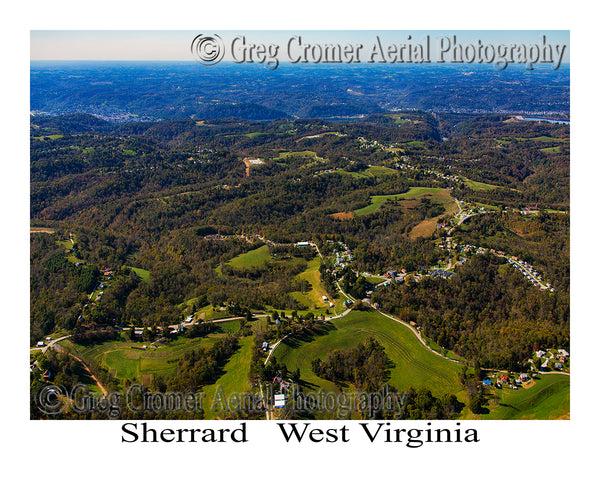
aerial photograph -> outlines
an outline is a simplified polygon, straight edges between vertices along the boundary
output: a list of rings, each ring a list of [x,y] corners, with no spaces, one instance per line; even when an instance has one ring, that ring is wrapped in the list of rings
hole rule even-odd
[[[29,279],[29,418],[33,420],[379,420],[567,420],[571,419],[570,232],[570,32],[565,30],[455,31],[231,31],[32,30],[29,76]]]

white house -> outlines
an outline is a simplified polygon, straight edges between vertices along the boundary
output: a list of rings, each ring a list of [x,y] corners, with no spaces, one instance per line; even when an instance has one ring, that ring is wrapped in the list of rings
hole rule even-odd
[[[286,402],[285,399],[285,395],[283,394],[278,394],[274,395],[274,404],[275,408],[282,408],[284,407]]]

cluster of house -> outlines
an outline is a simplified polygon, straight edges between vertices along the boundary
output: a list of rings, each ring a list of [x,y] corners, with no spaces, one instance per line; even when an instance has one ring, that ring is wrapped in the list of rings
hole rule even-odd
[[[426,170],[425,173],[445,180],[457,182],[461,181],[460,177],[459,177],[455,175],[448,175],[432,170]],[[452,168],[449,165],[448,168]]]
[[[333,250],[335,257],[334,267],[344,268],[350,262],[354,260],[353,252],[343,243],[339,242],[342,248],[341,252],[336,249]]]
[[[343,170],[341,167],[337,167],[339,168],[331,169],[324,169],[316,171],[315,171],[313,175],[316,176],[324,174],[333,173]]]
[[[393,270],[389,270],[385,272],[384,277],[385,277],[391,281],[385,284],[389,285],[392,281],[396,283],[400,283],[404,282],[404,280],[407,274],[407,270],[406,269],[402,269],[399,271]]]
[[[451,246],[462,253],[469,253],[482,254],[489,253],[504,258],[528,280],[535,286],[539,286],[541,290],[545,290],[549,289],[551,293],[555,291],[551,284],[549,283],[544,284],[541,276],[529,263],[514,256],[509,256],[503,251],[474,246],[476,245],[464,244],[458,244],[452,243]],[[443,244],[439,244],[439,248],[445,248]],[[461,258],[460,263],[464,263],[465,258]]]
[[[103,278],[103,280],[97,287],[99,290],[98,294],[96,295],[95,302],[98,302],[102,297],[104,293],[104,289],[109,285],[103,282],[107,282],[111,280],[114,273],[110,268],[102,268],[101,271]]]
[[[439,269],[434,269],[429,272],[429,275],[435,278],[440,278],[449,279],[457,276],[453,273],[445,270]]]
[[[514,377],[513,376],[502,373],[492,378],[487,377],[482,381],[483,385],[490,387],[494,384],[497,389],[501,389],[506,386],[515,390],[524,383],[528,382],[531,379],[527,373],[521,373],[518,377]]]
[[[512,266],[517,269],[534,285],[539,286],[543,290],[550,289],[551,292],[554,292],[554,288],[549,284],[551,283],[543,284],[541,276],[530,264],[522,260],[520,260],[514,256],[509,257],[505,257]],[[501,256],[505,256],[503,252],[497,252],[497,254]]]
[[[36,345],[36,347],[44,347],[46,346],[46,342],[50,342],[52,339],[53,338],[49,336],[45,338],[45,341],[43,340],[38,341]]]
[[[535,206],[525,207],[518,212],[522,214],[525,215],[535,214],[539,213],[537,205]]]
[[[372,141],[367,140],[363,137],[358,137],[357,139],[360,144],[360,148],[370,148],[385,149],[389,147],[387,147],[376,140],[370,140]]]
[[[482,254],[486,253],[486,249],[482,247],[478,247],[474,245],[468,244],[458,244],[457,247],[461,253],[469,253]]]
[[[556,370],[562,371],[565,367],[570,355],[569,352],[564,349],[558,349],[556,352],[540,350],[535,352],[535,357],[539,358],[544,362],[541,365],[541,369],[548,370],[552,368]],[[529,363],[533,363],[533,359],[529,359]]]

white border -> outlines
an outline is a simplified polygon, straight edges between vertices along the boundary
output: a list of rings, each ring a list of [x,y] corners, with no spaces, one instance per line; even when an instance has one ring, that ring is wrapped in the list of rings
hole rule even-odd
[[[505,1],[493,4],[482,2],[429,2],[411,5],[378,1],[326,3],[312,0],[301,2],[227,2],[223,4],[199,2],[127,2],[112,0],[99,3],[31,1],[5,8],[2,36],[5,53],[2,91],[5,108],[1,116],[4,141],[2,188],[5,223],[3,252],[9,252],[2,277],[4,334],[12,339],[3,343],[3,371],[5,380],[2,398],[3,436],[9,441],[5,448],[7,466],[37,475],[84,476],[90,478],[152,474],[152,479],[167,475],[242,475],[246,477],[370,477],[384,475],[436,478],[516,478],[566,477],[591,467],[595,451],[597,380],[592,369],[597,365],[598,314],[595,306],[597,282],[586,269],[596,267],[597,217],[593,208],[598,177],[596,109],[598,97],[595,70],[597,56],[595,15],[588,9],[577,9],[577,3]],[[573,370],[570,421],[473,422],[483,440],[478,445],[426,445],[415,450],[395,445],[370,446],[357,441],[349,445],[309,445],[285,447],[272,424],[251,425],[252,444],[230,446],[120,444],[119,422],[29,422],[26,344],[28,340],[28,256],[28,111],[29,29],[130,29],[238,30],[283,29],[455,30],[466,29],[571,29],[572,117],[572,334]]]

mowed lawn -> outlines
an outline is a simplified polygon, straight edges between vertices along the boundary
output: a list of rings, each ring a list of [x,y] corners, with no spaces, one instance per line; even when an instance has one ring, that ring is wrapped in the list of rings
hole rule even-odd
[[[570,377],[566,375],[552,374],[542,374],[541,378],[535,379],[535,384],[529,388],[520,388],[516,390],[505,388],[495,391],[498,401],[497,405],[487,405],[491,413],[480,416],[484,419],[565,419],[570,418]]]
[[[259,267],[263,266],[271,258],[268,245],[263,245],[263,246],[232,258],[227,264],[236,269],[240,270]]]
[[[203,388],[205,395],[203,403],[203,407],[205,411],[205,418],[210,419],[215,418],[219,416],[218,400],[223,396],[230,402],[230,394],[242,394],[250,390],[249,375],[252,357],[253,337],[244,337],[239,339],[239,348],[230,358],[223,369],[224,373],[219,379],[216,384],[209,385]]]
[[[462,366],[439,357],[425,348],[408,328],[374,311],[352,312],[344,317],[322,325],[320,334],[305,338],[288,338],[278,347],[274,354],[279,362],[283,362],[291,371],[300,368],[302,380],[316,390],[337,391],[338,389],[334,384],[317,376],[312,372],[311,363],[315,358],[325,359],[331,351],[354,348],[363,340],[371,336],[382,344],[388,356],[394,364],[389,383],[400,390],[404,390],[411,386],[415,388],[426,387],[436,395],[447,393],[457,393],[462,389],[457,376]]]

